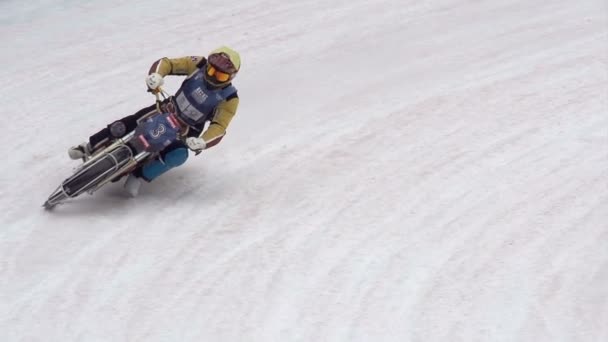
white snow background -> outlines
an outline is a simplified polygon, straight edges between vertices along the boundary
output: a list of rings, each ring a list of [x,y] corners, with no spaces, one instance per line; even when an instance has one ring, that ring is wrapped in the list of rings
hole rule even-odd
[[[0,111],[2,116],[0,191],[0,341],[608,341],[608,3],[603,0],[458,0],[204,1],[134,0],[130,1],[6,0],[0,1]],[[242,52],[243,67],[235,82],[242,104],[223,142],[145,187],[137,199],[126,198],[119,183],[46,213],[40,205],[75,166],[65,151],[108,123],[154,102],[143,83],[149,67],[157,58],[205,54],[224,43]],[[183,78],[167,76],[167,90],[175,92]]]

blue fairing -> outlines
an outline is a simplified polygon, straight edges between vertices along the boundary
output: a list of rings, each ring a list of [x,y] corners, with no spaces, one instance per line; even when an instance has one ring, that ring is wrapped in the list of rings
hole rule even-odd
[[[141,136],[146,141],[148,145],[145,149],[150,152],[158,152],[162,150],[178,139],[179,127],[171,119],[169,113],[162,113],[164,114],[155,115],[146,119],[142,122],[140,122],[135,131],[136,138]]]

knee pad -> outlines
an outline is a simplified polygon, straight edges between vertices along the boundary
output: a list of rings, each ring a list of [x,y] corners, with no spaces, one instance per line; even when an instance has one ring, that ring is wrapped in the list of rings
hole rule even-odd
[[[167,153],[163,156],[163,160],[166,165],[171,168],[179,166],[185,163],[188,157],[188,149],[180,147],[172,150]]]
[[[179,147],[175,149],[168,152],[163,156],[162,161],[157,159],[146,165],[141,169],[142,178],[149,182],[166,172],[175,167],[182,165],[187,160],[188,156],[188,149]]]

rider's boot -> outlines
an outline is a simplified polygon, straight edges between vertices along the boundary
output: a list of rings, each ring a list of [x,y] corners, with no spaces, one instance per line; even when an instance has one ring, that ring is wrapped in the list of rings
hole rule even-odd
[[[90,146],[89,142],[84,142],[78,145],[74,146],[73,146],[68,149],[68,154],[71,159],[76,160],[81,159],[85,160],[89,158],[91,156],[92,152],[91,146]]]

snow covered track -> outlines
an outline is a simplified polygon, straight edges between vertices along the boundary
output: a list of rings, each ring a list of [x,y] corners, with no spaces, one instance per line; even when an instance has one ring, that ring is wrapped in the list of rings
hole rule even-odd
[[[608,341],[608,5],[603,1],[464,1],[303,1],[183,2],[187,11],[168,0],[94,1],[83,5],[47,0],[32,4],[11,0],[0,3],[0,40],[6,48],[0,56],[5,125],[1,144],[6,166],[0,176],[0,341]],[[65,150],[108,122],[153,102],[142,81],[150,64],[158,57],[205,53],[221,44],[232,45],[243,54],[243,70],[235,82],[243,103],[223,143],[144,188],[138,199],[128,199],[117,185],[46,213],[39,206],[71,169]],[[176,90],[182,79],[167,79],[168,90]]]

